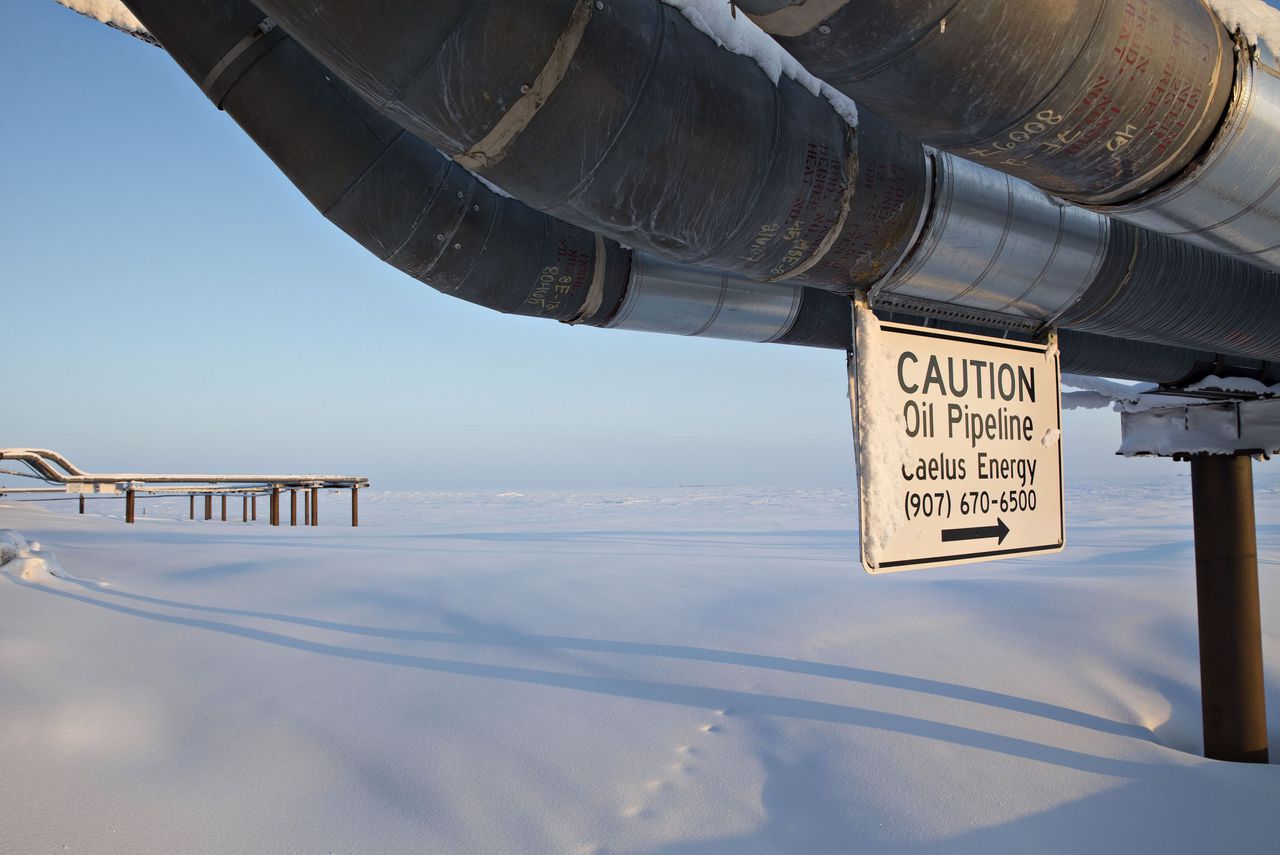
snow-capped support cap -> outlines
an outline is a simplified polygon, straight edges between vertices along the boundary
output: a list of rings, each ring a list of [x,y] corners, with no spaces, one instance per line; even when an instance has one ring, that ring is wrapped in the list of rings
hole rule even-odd
[[[1109,407],[1121,414],[1122,444],[1118,454],[1125,456],[1156,456],[1182,458],[1198,455],[1254,455],[1267,458],[1280,451],[1280,384],[1270,385],[1252,378],[1208,376],[1196,382],[1167,388],[1150,384],[1129,385],[1091,377],[1066,374],[1062,385],[1082,391],[1063,393],[1064,408],[1096,409]]]
[[[1280,397],[1245,400],[1201,401],[1136,409],[1121,413],[1122,443],[1118,454],[1125,456],[1157,456],[1181,459],[1197,455],[1247,455],[1268,458],[1280,452]],[[1158,395],[1149,397],[1167,399],[1172,396]]]

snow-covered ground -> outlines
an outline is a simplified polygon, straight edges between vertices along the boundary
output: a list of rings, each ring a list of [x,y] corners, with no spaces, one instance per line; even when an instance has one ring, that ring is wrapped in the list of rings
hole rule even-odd
[[[341,525],[346,499],[326,496],[318,529],[185,521],[186,501],[146,502],[147,516],[126,528],[118,501],[92,503],[84,518],[69,504],[0,504],[0,526],[25,535],[27,550],[0,571],[0,853],[582,853],[1275,852],[1280,838],[1280,767],[1224,764],[1201,759],[1188,481],[1182,477],[1151,486],[1077,487],[1068,490],[1069,548],[1060,556],[870,578],[857,565],[852,491],[691,488],[618,492],[365,494],[359,530]],[[1280,743],[1280,491],[1264,485],[1257,496],[1271,734]]]

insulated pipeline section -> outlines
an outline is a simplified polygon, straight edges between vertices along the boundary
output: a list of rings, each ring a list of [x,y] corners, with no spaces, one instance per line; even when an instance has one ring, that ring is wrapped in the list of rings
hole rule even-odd
[[[560,320],[606,320],[622,298],[628,263],[623,249],[494,193],[461,168],[378,113],[339,82],[280,28],[263,27],[263,14],[247,2],[205,2],[201,0],[132,0],[130,7],[182,67],[229,114],[326,217],[380,259],[443,292],[501,311]]]
[[[437,288],[491,308],[568,321],[692,334],[821,346],[844,346],[848,339],[847,301],[796,282],[809,282],[808,270],[780,283],[749,284],[739,273],[713,274],[635,255],[614,242],[492,193],[471,175],[389,120],[340,84],[291,39],[272,34],[252,6],[187,0],[181,4],[136,0],[142,15],[194,78],[204,84],[324,214],[380,257]],[[895,257],[914,244],[973,251],[982,265],[957,264],[957,274],[934,274],[946,288],[911,297],[912,309],[950,318],[970,300],[1014,328],[1046,319],[1074,299],[1073,282],[1088,284],[1068,321],[1096,333],[1217,351],[1217,334],[1249,357],[1276,358],[1277,338],[1265,300],[1254,302],[1252,290],[1278,284],[1272,278],[1243,281],[1226,260],[1187,246],[1183,256],[1166,256],[1161,242],[1106,240],[1101,259],[1087,227],[1097,216],[1068,209],[1006,178],[990,184],[987,171],[941,156],[935,176],[928,157],[873,120],[859,130],[857,144],[882,161],[883,168],[858,172],[854,180],[871,202],[865,217],[890,223],[859,224],[865,245],[885,244]],[[843,258],[843,239],[854,232],[847,219],[822,249],[830,258]],[[1221,307],[1241,281],[1256,313]],[[928,265],[912,268],[910,253],[899,282],[923,282]],[[1199,295],[1200,276],[1219,277],[1225,292]],[[1216,319],[1204,335],[1183,319],[1199,313]],[[816,186],[822,179],[821,159],[807,161],[805,180]],[[1134,282],[1142,286],[1137,309],[1122,297]],[[692,176],[681,195],[696,200],[701,186]],[[942,200],[945,191],[983,201]],[[1086,270],[1095,263],[1099,272],[1090,284]]]
[[[1159,383],[1164,385],[1177,386],[1194,382],[1211,374],[1226,374],[1261,379],[1265,376],[1279,376],[1280,366],[1274,363],[1227,363],[1211,353],[1106,337],[1072,330],[1060,330],[1059,335],[1062,372]]]
[[[1111,226],[1107,256],[1098,282],[1058,319],[1067,328],[1151,342],[1194,347],[1268,360],[1280,359],[1280,332],[1275,319],[1280,318],[1280,293],[1274,273],[1225,255],[1205,252],[1189,244],[1116,221]]]
[[[842,348],[848,337],[846,299],[793,285],[764,286],[730,275],[709,276],[704,270],[671,264],[661,266],[665,292],[644,281],[632,288],[632,253],[614,242],[535,211],[515,200],[497,195],[465,170],[373,110],[270,22],[248,2],[132,0],[131,6],[183,67],[228,112],[326,217],[382,260],[441,291],[496,310],[575,323],[606,325],[623,304],[649,331]],[[695,330],[668,310],[674,292],[686,313],[708,316]]]
[[[665,332],[687,335],[703,335],[761,342],[775,341],[792,329],[799,311],[802,288],[762,283],[718,271],[704,270],[697,271],[638,252],[633,258],[630,284],[622,305],[608,326],[626,329]],[[702,293],[714,290],[718,295],[714,302],[702,298]],[[698,275],[698,288],[690,288],[692,272]],[[841,298],[831,294],[831,299],[845,303]]]
[[[909,307],[918,299],[947,304],[954,317],[988,321],[997,316],[1022,320],[1026,328],[1037,328],[1076,301],[1096,280],[1107,248],[1109,222],[1100,215],[1050,199],[1029,184],[944,153],[934,155],[937,179],[929,221],[917,245],[900,268],[872,290],[873,298],[881,304]]]
[[[572,220],[671,260],[719,259],[706,265],[766,281],[782,280],[845,292],[870,287],[881,305],[1017,329],[1085,317],[1070,311],[1077,299],[1091,308],[1085,321],[1093,332],[1256,358],[1280,359],[1280,342],[1265,285],[1280,295],[1280,276],[1260,279],[1199,248],[1170,252],[1166,242],[1137,240],[1115,247],[1102,216],[1063,205],[1019,181],[946,155],[937,157],[934,177],[921,147],[895,133],[867,110],[856,132],[843,124],[830,104],[783,76],[776,85],[750,60],[723,50],[669,6],[649,0],[611,0],[590,12],[567,0],[449,0],[427,7],[411,0],[386,0],[372,16],[358,0],[261,0],[285,27],[411,131],[452,146],[458,160],[473,161],[476,148],[518,115],[526,119],[479,167],[506,189]],[[555,65],[545,102],[525,103],[516,81],[539,75],[570,46],[558,38],[572,33],[572,63]],[[1122,309],[1116,293],[1145,283],[1148,270],[1170,275],[1168,288],[1141,287],[1144,312]],[[1222,275],[1211,298],[1188,270]],[[528,40],[514,24],[537,18]],[[1186,317],[1210,319],[1198,327]]]
[[[675,261],[740,272],[754,279],[846,288],[850,264],[822,265],[847,228],[868,222],[854,214],[860,138],[823,98],[783,75],[775,84],[752,59],[725,52],[670,6],[651,0],[439,0],[385,0],[373,15],[362,0],[264,0],[260,6],[327,65],[403,126],[539,210]],[[919,194],[906,192],[875,221],[876,226],[909,238]],[[863,245],[879,257],[858,262],[885,269],[895,261],[890,242],[874,240]]]
[[[762,12],[754,19],[814,74],[884,116],[912,137],[1025,179],[1053,193],[1091,204],[1126,203],[1160,186],[1181,171],[1211,139],[1228,103],[1233,73],[1233,45],[1229,34],[1201,0],[863,0],[807,3],[778,11],[775,3],[742,1],[742,9]]]
[[[1255,51],[1241,50],[1238,55],[1235,83],[1227,118],[1206,152],[1170,185],[1129,205],[1101,208],[1104,212],[1141,226],[1280,270],[1280,141],[1280,63],[1264,42]]]
[[[815,73],[918,138],[1129,222],[1280,271],[1280,177],[1274,168],[1280,153],[1280,68],[1271,45],[1235,40],[1203,0],[1021,0],[1017,3],[970,0],[867,0],[781,4],[767,0],[744,0],[739,5]]]

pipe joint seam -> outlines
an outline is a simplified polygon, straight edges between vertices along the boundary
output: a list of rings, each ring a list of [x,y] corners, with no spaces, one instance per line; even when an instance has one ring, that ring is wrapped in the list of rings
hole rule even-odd
[[[536,77],[484,137],[467,151],[453,156],[457,162],[468,169],[476,172],[501,160],[511,144],[530,123],[554,92],[568,71],[592,16],[594,0],[579,0],[572,12],[567,26],[554,45],[550,57]]]

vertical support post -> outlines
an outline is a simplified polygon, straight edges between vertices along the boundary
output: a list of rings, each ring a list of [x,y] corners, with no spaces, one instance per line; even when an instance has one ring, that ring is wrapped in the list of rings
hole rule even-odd
[[[354,484],[351,488],[351,523],[352,527],[358,527],[358,488]]]
[[[242,522],[248,522],[248,505],[249,501],[247,495],[242,495]]]
[[[189,494],[189,501],[190,519],[193,520],[195,519],[195,498],[194,493]]]
[[[205,508],[204,519],[207,521],[212,520],[212,494],[205,494]]]
[[[257,518],[257,495],[258,494],[254,493],[251,498],[251,520],[256,522]]]
[[[317,487],[311,487],[311,526],[318,526],[318,497],[319,495]]]
[[[227,496],[224,492],[221,497],[221,521],[227,521]]]
[[[79,495],[79,514],[83,515],[85,512],[85,497],[83,493]]]
[[[273,485],[271,490],[270,503],[270,524],[273,526],[279,526],[280,522],[280,487],[277,485]]]
[[[311,523],[310,498],[310,491],[305,488],[302,490],[304,503],[303,506],[303,525],[308,527]]]
[[[290,491],[291,526],[297,526],[297,492],[296,488],[292,488]]]
[[[1268,763],[1252,469],[1252,459],[1245,455],[1194,455],[1191,459],[1203,726],[1205,756],[1214,760]]]
[[[126,490],[125,513],[125,522],[131,524],[135,522],[135,490],[131,488]]]

